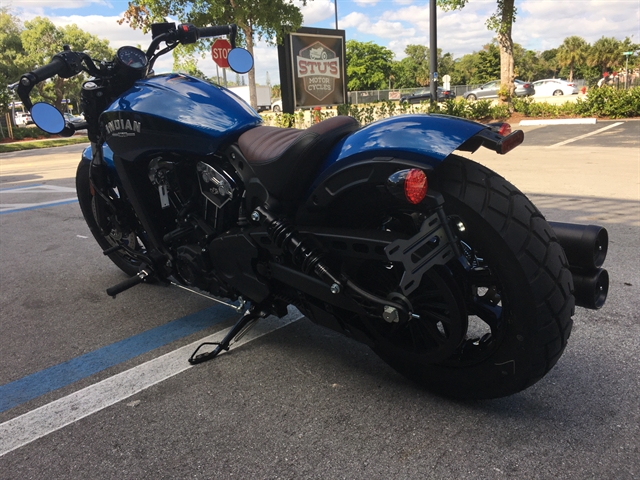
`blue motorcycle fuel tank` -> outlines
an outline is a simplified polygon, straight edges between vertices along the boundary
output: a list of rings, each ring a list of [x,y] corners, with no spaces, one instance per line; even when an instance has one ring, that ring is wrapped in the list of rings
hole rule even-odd
[[[182,74],[164,74],[137,81],[134,86],[112,103],[100,116],[100,126],[106,134],[107,143],[113,153],[130,162],[160,152],[172,151],[184,154],[205,155],[213,153],[223,145],[235,141],[241,133],[262,123],[261,117],[241,99],[225,88]]]

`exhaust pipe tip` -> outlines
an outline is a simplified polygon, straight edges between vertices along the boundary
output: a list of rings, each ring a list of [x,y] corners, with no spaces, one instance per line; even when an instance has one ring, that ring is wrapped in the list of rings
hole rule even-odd
[[[556,222],[549,222],[566,254],[568,263],[572,267],[587,270],[592,270],[602,267],[607,255],[608,245],[608,233],[605,227],[595,225],[584,225]]]
[[[607,270],[600,268],[593,272],[583,273],[572,271],[574,286],[574,295],[576,305],[584,308],[593,309],[600,309],[604,304],[608,295],[609,283],[609,276]]]

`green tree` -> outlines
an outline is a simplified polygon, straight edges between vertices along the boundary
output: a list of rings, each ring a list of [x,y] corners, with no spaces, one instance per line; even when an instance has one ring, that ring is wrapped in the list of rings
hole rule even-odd
[[[558,64],[557,56],[558,48],[554,49],[551,49],[544,51],[540,54],[541,63],[541,67],[542,75],[536,79],[548,78],[555,78],[560,68]]]
[[[376,44],[372,42],[359,42],[355,40],[348,40],[346,43],[346,60],[347,66],[348,90],[352,91],[367,90],[374,90],[387,88],[392,71],[394,53],[385,47]]]
[[[591,66],[595,66],[599,67],[602,73],[614,67],[618,67],[621,65],[623,56],[622,42],[612,37],[605,37],[603,36],[593,44],[588,54],[587,63]]]
[[[8,108],[11,98],[8,90],[4,86],[17,81],[22,71],[20,67],[16,62],[17,57],[24,55],[20,35],[22,25],[19,19],[11,14],[7,8],[0,8],[0,88],[0,111],[5,112]]]
[[[512,25],[515,21],[517,11],[514,4],[515,0],[497,0],[497,10],[487,21],[487,25],[489,29],[494,30],[497,34],[497,39],[500,51],[500,77],[501,83],[507,90],[507,96],[500,96],[503,101],[513,96],[515,89],[514,83],[515,75],[515,69],[512,34]],[[438,5],[445,10],[451,10],[462,9],[467,4],[468,0],[437,0]]]
[[[108,40],[103,40],[82,30],[76,24],[58,28],[47,18],[37,17],[31,21],[25,22],[24,29],[21,33],[21,39],[25,54],[17,60],[23,67],[23,71],[32,70],[48,63],[53,56],[63,50],[63,45],[69,45],[72,51],[83,51],[97,60],[110,59],[114,56],[113,50],[109,48]],[[62,110],[63,99],[71,99],[73,104],[79,105],[80,84],[87,78],[82,74],[66,79],[56,76],[49,82],[42,82],[37,86],[39,94],[46,100],[52,101],[57,108]]]
[[[141,27],[146,30],[152,22],[164,21],[164,17],[175,16],[182,22],[190,22],[199,27],[210,25],[223,25],[232,23],[237,24],[243,34],[247,50],[253,55],[255,38],[262,39],[282,38],[282,35],[297,29],[302,23],[303,18],[299,7],[287,0],[133,0],[124,15],[123,21],[127,22],[134,28]],[[255,69],[251,69],[249,73],[250,99],[252,107],[257,108],[257,101],[255,85]],[[306,0],[301,0],[302,4],[306,6]]]
[[[471,79],[472,83],[484,83],[495,79],[500,76],[500,51],[498,47],[495,43],[491,43],[484,46],[476,55],[474,59],[474,63],[475,69],[473,77]]]
[[[396,88],[410,88],[429,85],[430,76],[430,49],[422,45],[408,45],[405,49],[406,57],[399,61],[393,63],[393,70],[394,84]],[[448,74],[451,75],[455,68],[455,62],[451,53],[442,54],[442,49],[438,49],[438,72],[443,76]]]
[[[565,39],[558,49],[556,58],[559,66],[569,66],[569,82],[573,81],[574,71],[575,67],[584,63],[586,59],[589,48],[589,44],[581,37],[577,36],[570,36]]]

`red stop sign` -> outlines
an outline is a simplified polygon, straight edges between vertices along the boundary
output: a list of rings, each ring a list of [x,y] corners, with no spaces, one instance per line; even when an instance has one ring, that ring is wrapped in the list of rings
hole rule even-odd
[[[231,50],[231,46],[229,42],[225,39],[216,39],[212,45],[211,51],[212,55],[212,58],[217,65],[223,68],[228,68],[229,66],[228,59],[227,59],[229,51]]]

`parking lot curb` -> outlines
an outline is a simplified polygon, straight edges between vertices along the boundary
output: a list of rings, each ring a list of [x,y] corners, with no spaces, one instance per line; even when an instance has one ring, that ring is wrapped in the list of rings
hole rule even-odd
[[[519,125],[522,126],[551,125],[574,124],[597,124],[597,118],[573,118],[571,119],[546,119],[524,120],[520,121]]]

